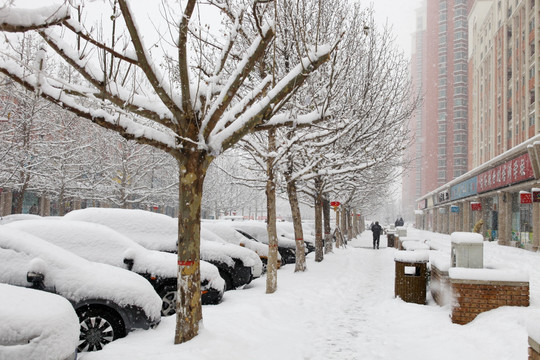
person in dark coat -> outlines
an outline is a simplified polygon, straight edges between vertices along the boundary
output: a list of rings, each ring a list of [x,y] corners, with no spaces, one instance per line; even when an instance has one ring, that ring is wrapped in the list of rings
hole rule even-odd
[[[401,216],[398,220],[399,222],[399,226],[404,226],[404,221],[402,217]]]
[[[383,230],[378,221],[376,221],[374,225],[371,228],[371,230],[373,234],[373,246],[374,250],[376,247],[378,250],[379,246],[380,237],[382,230]]]

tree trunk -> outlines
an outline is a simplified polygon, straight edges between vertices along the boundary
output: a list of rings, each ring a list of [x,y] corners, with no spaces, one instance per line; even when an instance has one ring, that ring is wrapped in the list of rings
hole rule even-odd
[[[322,195],[318,190],[315,197],[315,230],[316,234],[315,241],[315,262],[320,262],[324,259],[323,251],[322,228]],[[317,180],[316,181],[317,184]]]
[[[175,344],[183,343],[191,339],[198,334],[199,323],[202,319],[202,314],[200,284],[200,213],[204,179],[212,158],[204,153],[189,152],[183,155],[179,161],[179,202],[178,225],[178,288],[176,311],[177,319],[176,323]]]
[[[337,207],[335,208],[336,220],[336,243],[335,245],[338,249],[341,245],[340,225],[340,213],[341,215],[340,207]]]
[[[327,254],[332,252],[333,250],[333,246],[331,237],[330,210],[330,201],[325,198],[323,201],[323,208],[324,230],[324,234],[325,238],[324,245],[324,253]]]
[[[306,270],[305,252],[305,245],[303,236],[303,232],[301,220],[301,215],[298,200],[296,184],[296,181],[287,179],[287,189],[288,197],[292,215],[295,238],[296,246],[296,251],[295,272],[304,271]]]
[[[274,173],[274,157],[270,156],[267,159],[267,181],[266,185],[267,207],[267,228],[269,243],[269,253],[268,257],[267,270],[266,293],[270,294],[275,292],[277,288],[277,262],[278,244],[276,226],[276,199]],[[275,130],[268,130],[268,151],[270,154],[275,151],[276,147],[275,140]]]
[[[348,209],[347,212],[347,237],[349,241],[353,239],[352,232],[352,213],[351,209]]]
[[[342,209],[341,224],[341,229],[343,240],[343,244],[341,245],[346,245],[347,243],[346,233],[347,229],[347,211],[343,205]]]

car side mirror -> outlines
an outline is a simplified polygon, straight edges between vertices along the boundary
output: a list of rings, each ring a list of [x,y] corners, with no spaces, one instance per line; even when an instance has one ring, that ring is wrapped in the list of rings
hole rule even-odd
[[[32,283],[32,287],[37,289],[42,290],[45,288],[44,284],[44,280],[45,276],[41,273],[29,271],[28,273],[27,271],[27,282]]]
[[[127,265],[127,269],[130,270],[132,270],[134,264],[134,260],[130,258],[124,258],[123,262]]]

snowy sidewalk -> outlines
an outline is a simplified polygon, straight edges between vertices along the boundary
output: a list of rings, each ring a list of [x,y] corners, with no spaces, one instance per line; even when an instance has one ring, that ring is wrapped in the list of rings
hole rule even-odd
[[[308,257],[308,272],[294,274],[294,266],[288,264],[278,271],[278,291],[270,295],[265,294],[265,278],[258,279],[244,289],[227,292],[222,304],[203,307],[204,327],[196,338],[183,345],[173,346],[175,317],[164,318],[156,330],[138,331],[110,344],[102,352],[80,355],[79,360],[111,359],[146,360],[173,360],[181,359],[204,360],[373,360],[381,359],[420,360],[485,360],[527,359],[527,319],[539,315],[539,310],[533,306],[536,300],[531,288],[531,308],[501,308],[482,314],[473,322],[464,326],[452,324],[449,317],[450,310],[430,303],[426,306],[407,303],[394,297],[394,248],[386,248],[386,237],[381,235],[381,250],[372,249],[371,232],[367,231],[350,243],[346,249],[336,249],[320,263],[314,263],[312,253]],[[540,258],[535,254],[520,253],[527,257],[527,262],[540,268]]]

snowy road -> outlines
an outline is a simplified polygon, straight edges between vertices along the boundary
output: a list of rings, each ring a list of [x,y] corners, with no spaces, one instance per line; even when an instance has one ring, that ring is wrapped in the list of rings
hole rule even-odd
[[[184,345],[172,345],[174,333],[174,317],[164,318],[156,330],[138,331],[110,344],[101,352],[79,356],[80,360],[173,360],[181,359],[204,360],[359,360],[397,359],[402,360],[510,360],[527,358],[527,335],[526,324],[529,319],[540,319],[538,304],[538,279],[531,279],[531,306],[527,308],[505,307],[482,314],[473,322],[464,326],[452,324],[449,317],[450,309],[436,306],[428,295],[428,306],[413,304],[394,298],[395,249],[385,247],[385,237],[381,237],[381,250],[371,249],[371,232],[365,232],[345,249],[337,249],[320,263],[314,263],[312,253],[308,257],[308,272],[294,274],[294,266],[286,266],[278,271],[278,291],[271,295],[265,294],[265,278],[258,279],[244,289],[227,292],[224,301],[218,306],[203,306],[204,326],[197,337]],[[540,270],[540,254],[495,246],[486,251],[488,257],[520,259],[517,263],[531,268],[531,277]],[[423,237],[433,234],[423,233]]]

